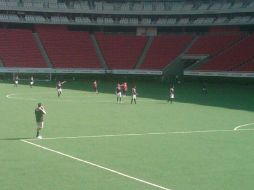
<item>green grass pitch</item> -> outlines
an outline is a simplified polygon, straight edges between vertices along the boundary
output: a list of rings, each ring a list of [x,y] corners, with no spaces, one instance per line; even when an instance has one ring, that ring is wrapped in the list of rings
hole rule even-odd
[[[120,190],[240,190],[253,190],[254,161],[254,91],[253,86],[247,85],[220,83],[214,83],[208,84],[208,94],[204,95],[201,91],[201,85],[197,83],[187,83],[175,86],[175,100],[173,104],[167,103],[168,88],[166,84],[154,82],[137,82],[137,90],[139,94],[136,105],[130,103],[130,92],[121,105],[116,103],[115,88],[116,82],[105,82],[101,81],[99,85],[99,95],[93,92],[90,84],[86,82],[67,82],[64,86],[62,97],[58,98],[56,93],[55,82],[37,84],[31,89],[28,84],[23,83],[16,88],[12,84],[0,82],[0,111],[1,115],[0,134],[0,190],[7,190]],[[42,102],[46,106],[45,126],[42,134],[43,140],[35,140],[35,123],[34,110],[38,102]]]

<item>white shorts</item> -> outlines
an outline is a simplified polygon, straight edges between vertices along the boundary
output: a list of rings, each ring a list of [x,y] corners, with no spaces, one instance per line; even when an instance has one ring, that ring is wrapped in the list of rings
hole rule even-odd
[[[18,81],[15,81],[15,84],[18,84]]]
[[[35,82],[30,82],[30,85],[33,85],[34,83]]]
[[[174,99],[174,94],[171,94],[170,97],[172,99]]]
[[[58,94],[59,93],[62,93],[62,89],[60,88],[61,89],[57,89]]]
[[[136,95],[132,95],[132,99],[136,99]]]
[[[122,96],[121,92],[119,92],[116,94],[118,95],[116,96],[121,98]]]
[[[37,126],[37,128],[42,129],[44,126],[44,122],[36,122]]]

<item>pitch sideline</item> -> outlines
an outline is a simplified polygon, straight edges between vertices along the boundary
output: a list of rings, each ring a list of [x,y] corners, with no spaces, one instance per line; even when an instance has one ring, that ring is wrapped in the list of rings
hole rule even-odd
[[[29,97],[27,98],[28,97],[17,96],[17,94],[12,93],[10,94],[5,95],[5,98],[15,100],[19,100],[34,101],[38,101],[38,99]],[[166,97],[165,100],[156,99],[152,99],[142,98],[138,100],[141,102],[166,102]],[[113,100],[97,100],[93,102],[102,103],[112,103],[115,101]],[[60,101],[69,102],[80,102],[80,100],[77,101],[73,99],[67,98],[69,99],[63,99]],[[87,95],[83,96],[86,98],[93,98],[96,96],[90,96],[90,94],[93,94],[91,93],[90,92],[88,97]],[[49,98],[51,99],[47,99],[47,101],[55,101],[58,99]],[[89,102],[89,100],[83,101],[86,99],[82,99],[83,102]],[[123,103],[126,101],[126,96],[123,101]],[[101,98],[103,97],[101,96],[100,96]],[[128,102],[129,100],[129,99],[127,100]],[[110,94],[113,95],[115,94]],[[127,96],[130,97],[132,96]]]
[[[102,135],[86,136],[66,137],[45,138],[43,139],[45,140],[58,139],[68,139],[87,138],[94,138],[111,137],[132,136],[137,136],[154,135],[158,135],[179,134],[184,134],[203,133],[207,133],[224,132],[248,131],[253,131],[254,129],[239,129],[242,127],[246,126],[253,125],[254,123],[247,123],[249,124],[240,125],[231,130],[214,130],[194,131],[189,131],[163,132],[165,133],[159,132],[150,133],[130,134],[126,134],[106,135]],[[83,163],[86,164],[99,168],[118,175],[137,181],[163,190],[173,190],[147,181],[131,176],[103,166],[72,156],[53,149],[52,149],[27,141],[28,140],[36,140],[34,139],[27,139],[27,140],[20,140],[23,142],[34,146],[43,149],[63,156]]]
[[[156,188],[164,190],[173,190],[150,182],[134,177],[112,169],[96,164],[79,158],[69,155],[53,149],[48,148],[44,146],[39,145],[28,141],[26,140],[20,140],[23,142],[34,146],[51,152],[55,153],[60,155],[77,161],[93,166],[107,171],[124,177],[140,182],[150,186],[156,187]]]

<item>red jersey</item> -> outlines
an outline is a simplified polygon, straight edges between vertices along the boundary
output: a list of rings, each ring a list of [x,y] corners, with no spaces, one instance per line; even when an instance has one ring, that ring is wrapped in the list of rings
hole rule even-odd
[[[127,83],[126,82],[121,85],[121,86],[123,89],[123,91],[127,91],[128,89]]]

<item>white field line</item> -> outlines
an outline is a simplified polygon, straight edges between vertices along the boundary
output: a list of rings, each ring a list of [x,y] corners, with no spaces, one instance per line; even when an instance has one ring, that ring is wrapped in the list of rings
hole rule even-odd
[[[68,102],[81,102],[79,101],[86,102],[91,102],[91,100],[87,100],[86,98],[94,98],[98,99],[92,102],[101,103],[116,103],[116,102],[115,98],[111,98],[106,100],[97,100],[106,97],[98,96],[90,96],[84,95],[83,99],[76,100],[72,98],[72,99],[69,98],[65,99],[63,94],[63,99],[62,97],[61,101]],[[6,98],[10,99],[19,100],[35,101],[37,100],[36,98],[28,97],[20,97],[13,93],[14,94],[8,94],[7,93]],[[152,99],[142,98],[137,101],[142,102],[166,102],[166,97],[165,100],[160,100]],[[127,96],[127,97],[122,98],[122,103],[125,104],[130,103],[131,100],[131,96]],[[47,101],[54,101],[59,100],[58,98],[54,99],[55,98],[47,98]],[[56,96],[57,98],[57,95]]]
[[[6,98],[10,99],[23,100],[30,100],[28,101],[32,100],[30,101],[35,101],[38,100],[34,98],[30,98],[16,97],[12,97],[16,94],[8,94],[7,93]]]
[[[17,94],[8,94],[7,93],[6,98],[16,100],[23,100],[32,101],[36,101],[39,99],[32,98],[20,97],[14,96]],[[80,102],[80,100],[70,99],[63,98],[62,100],[61,98],[61,101],[68,102]],[[57,98],[57,94],[55,99],[53,98],[47,98],[47,101],[59,101],[59,98]],[[96,102],[100,102],[104,103],[113,102],[111,101],[94,101]],[[82,99],[83,103],[84,101],[86,102],[90,102],[90,100],[88,100]]]
[[[48,148],[44,146],[39,145],[25,140],[21,140],[22,142],[27,143],[29,144],[45,150],[55,153],[68,158],[81,162],[85,164],[87,164],[101,169],[127,178],[143,183],[148,185],[151,186],[155,187],[159,189],[166,190],[171,190],[171,189],[155,184],[138,178],[128,175],[106,167],[90,162],[73,156],[63,153],[59,151]]]
[[[253,131],[254,129],[239,129],[242,127],[246,126],[253,125],[254,123],[247,123],[249,124],[240,125],[231,130],[207,130],[189,131],[185,131],[165,132],[159,132],[145,133],[121,134],[103,135],[83,136],[63,137],[43,138],[43,140],[65,139],[69,139],[88,138],[94,138],[113,137],[134,136],[140,136],[155,135],[159,135],[180,134],[184,134],[205,133],[211,133],[224,132],[249,131]],[[105,167],[76,157],[63,153],[59,151],[48,148],[28,141],[26,140],[38,140],[36,139],[29,139],[25,140],[21,140],[21,141],[48,151],[50,151],[55,153],[86,164],[91,165],[93,166],[124,177],[143,183],[160,189],[167,190],[172,190],[170,189],[153,183],[122,173]]]
[[[8,94],[7,93],[6,98],[13,98],[10,96],[16,95],[14,94]]]
[[[210,133],[227,132],[236,132],[236,131],[235,129],[230,129],[228,130],[207,130],[189,131],[184,131],[166,132],[160,132],[142,133],[122,134],[116,134],[100,135],[82,136],[78,136],[60,137],[52,137],[40,139],[41,140],[48,140],[65,139],[71,139],[88,138],[99,138],[114,137],[118,137],[135,136],[140,136],[157,135],[162,135],[179,134],[187,134],[204,133]],[[254,130],[254,129],[238,129],[237,131],[247,131],[247,130],[250,131]],[[31,141],[34,140],[39,140],[37,139],[26,139]]]
[[[236,130],[244,130],[244,129],[240,129],[241,127],[244,127],[244,126],[250,126],[250,125],[254,125],[254,123],[243,124],[243,125],[240,125],[234,128],[235,132]],[[246,130],[246,129],[245,129]]]

